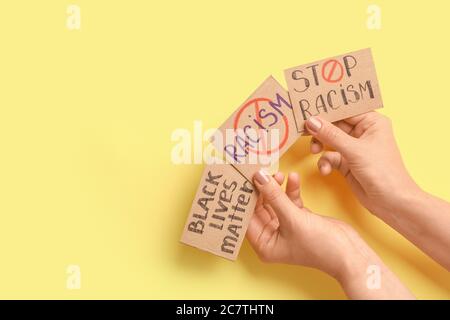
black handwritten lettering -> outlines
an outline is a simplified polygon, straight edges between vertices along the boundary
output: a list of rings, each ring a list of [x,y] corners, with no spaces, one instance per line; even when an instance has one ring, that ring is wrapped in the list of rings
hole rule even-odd
[[[190,222],[188,226],[188,231],[190,231],[196,233],[202,234],[204,229],[204,222],[200,220],[199,220],[195,222]]]
[[[216,191],[216,188],[213,189],[213,191],[209,191],[208,189],[208,185],[204,185],[202,189],[202,192],[207,195],[212,196],[214,196]]]
[[[360,91],[362,99],[363,97],[363,91],[369,90],[369,96],[372,100],[374,98],[374,94],[372,88],[370,80],[367,80],[364,85],[360,83],[359,86]]]
[[[208,176],[205,181],[207,183],[209,183],[217,186],[220,183],[217,180],[221,178],[224,175],[215,175],[217,176],[212,175],[211,171],[209,171],[208,174]]]
[[[319,114],[320,112],[320,110],[322,110],[326,113],[328,112],[323,96],[324,95],[319,95],[316,100],[316,108]]]
[[[304,92],[305,91],[309,88],[310,82],[307,78],[303,77],[302,77],[298,74],[302,74],[304,73],[300,70],[294,70],[292,73],[292,79],[297,80],[303,80],[304,82],[304,88],[302,89],[294,88],[294,90],[300,93]]]
[[[343,59],[345,67],[346,72],[348,77],[351,77],[351,73],[350,70],[354,68],[357,64],[357,61],[355,57],[351,55],[346,55],[348,56],[344,56]]]
[[[306,120],[313,115],[309,112],[310,104],[308,100],[304,99],[303,99],[299,101],[299,103],[300,109],[302,113],[303,119]]]
[[[240,191],[242,191],[246,193],[252,193],[253,191],[252,185],[249,181],[245,181],[243,184],[243,185],[240,189]]]
[[[337,94],[335,90],[330,90],[327,94],[327,102],[329,107],[335,110],[339,108],[340,106],[340,104],[336,105],[334,105],[331,95],[333,94],[335,97]]]
[[[352,93],[353,93],[355,99],[353,100],[350,98],[348,98],[348,101],[352,103],[355,103],[359,101],[360,99],[360,95],[355,89],[354,91],[354,86],[351,84],[347,86],[347,92]]]
[[[313,64],[315,65],[311,65],[307,67],[306,68],[306,69],[311,68],[314,80],[315,85],[318,86],[319,84],[319,82],[316,68],[317,68],[319,64]]]
[[[232,254],[234,253],[234,249],[236,246],[237,238],[228,235],[224,237],[223,242],[221,246],[221,251],[227,253]]]

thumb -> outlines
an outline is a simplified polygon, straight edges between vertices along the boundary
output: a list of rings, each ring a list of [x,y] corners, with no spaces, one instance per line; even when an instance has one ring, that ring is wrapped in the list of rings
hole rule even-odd
[[[286,225],[290,225],[293,217],[293,213],[297,214],[297,208],[282,189],[278,182],[263,169],[261,169],[255,174],[254,179],[254,183],[257,188],[262,196],[264,200],[264,202],[270,205],[276,214],[281,226]]]
[[[354,151],[356,139],[352,137],[343,131],[339,128],[328,121],[318,117],[311,117],[306,120],[305,124],[309,132],[322,143],[328,145],[332,147],[337,151],[344,155],[351,153],[353,149]]]

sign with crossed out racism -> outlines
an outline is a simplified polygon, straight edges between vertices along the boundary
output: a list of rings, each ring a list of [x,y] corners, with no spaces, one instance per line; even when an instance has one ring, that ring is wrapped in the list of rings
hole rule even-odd
[[[289,93],[270,75],[233,113],[222,125],[210,141],[228,163],[209,165],[205,168],[182,235],[181,242],[232,260],[236,259],[257,200],[257,193],[252,184],[253,175],[261,168],[273,165],[304,132],[304,122],[311,116],[319,116],[330,121],[336,121],[360,114],[383,106],[375,69],[370,48],[369,48],[284,70]]]

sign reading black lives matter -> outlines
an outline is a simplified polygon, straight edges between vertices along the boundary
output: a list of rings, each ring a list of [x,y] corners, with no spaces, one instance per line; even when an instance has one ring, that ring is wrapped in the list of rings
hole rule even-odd
[[[253,185],[240,173],[232,166],[228,164],[215,164],[209,165],[205,168],[187,221],[184,230],[181,240],[184,243],[232,260],[236,259],[248,226],[249,220],[255,208],[257,197]]]
[[[304,123],[310,116],[319,116],[330,121],[336,121],[364,113],[383,106],[370,48],[358,51],[291,68],[285,71],[285,75],[289,90],[289,98],[279,83],[271,77],[267,78],[256,90],[232,115],[218,130],[223,134],[228,128],[236,132],[230,144],[219,139],[213,140],[213,144],[230,164],[215,164],[206,166],[182,234],[181,242],[232,260],[236,259],[257,201],[257,192],[251,182],[254,174],[262,165],[258,161],[254,164],[247,161],[252,154],[269,154],[275,151],[282,155],[291,146],[304,130]],[[279,132],[278,141],[269,147],[259,148],[259,141],[266,143],[265,132]]]

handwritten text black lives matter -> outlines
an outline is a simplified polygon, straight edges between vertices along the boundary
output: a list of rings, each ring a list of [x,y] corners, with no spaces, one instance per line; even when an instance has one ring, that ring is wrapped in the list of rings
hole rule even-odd
[[[282,120],[275,123],[274,127],[283,131],[290,139],[281,149],[281,155],[299,137],[304,128],[304,121],[311,116],[318,115],[330,121],[336,121],[360,114],[383,106],[375,69],[370,49],[365,49],[291,68],[284,71],[290,93],[286,101],[290,100],[289,110],[294,111],[292,119],[289,112],[283,114],[287,123],[284,129]],[[257,199],[256,192],[250,182],[258,166],[228,164],[224,165],[208,165],[205,169],[182,236],[181,242],[235,261]],[[256,91],[248,101],[261,96],[275,97],[273,93],[285,90],[270,76]],[[239,108],[224,124],[221,129],[231,128],[235,130],[245,124],[236,125],[236,121],[243,109],[249,111],[253,108]],[[298,134],[291,132],[293,128]],[[274,103],[273,98],[268,101]]]
[[[231,165],[212,165],[207,168],[200,184],[200,188],[196,203],[193,205],[191,218],[187,225],[187,231],[200,235],[205,234],[205,238],[209,237],[220,238],[210,242],[217,245],[224,256],[228,255],[234,256],[242,240],[242,233],[246,230],[245,226],[254,207],[254,190],[252,184],[234,169]],[[215,246],[211,250],[216,251],[219,249]]]

